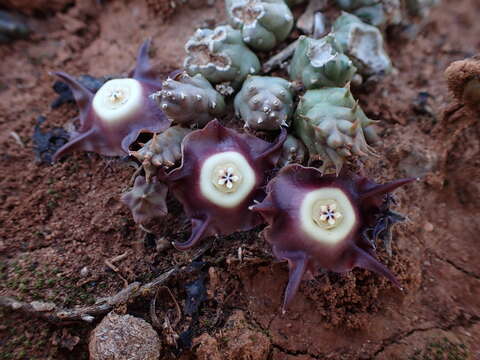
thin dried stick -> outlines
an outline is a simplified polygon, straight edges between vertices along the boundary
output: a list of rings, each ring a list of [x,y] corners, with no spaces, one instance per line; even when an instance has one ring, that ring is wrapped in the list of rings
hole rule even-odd
[[[179,271],[179,267],[175,266],[166,271],[149,283],[142,285],[138,282],[132,283],[113,296],[100,299],[93,305],[79,308],[65,309],[58,307],[55,303],[35,301],[29,303],[20,301],[8,296],[0,296],[0,307],[9,309],[38,317],[54,323],[60,324],[75,321],[84,321],[90,323],[94,321],[96,317],[106,314],[117,307],[131,301],[140,296],[151,296],[153,292],[156,288],[164,283],[173,275]]]
[[[83,321],[91,323],[98,317],[104,315],[117,307],[132,301],[140,296],[147,297],[154,295],[158,288],[162,285],[172,276],[188,269],[188,263],[174,266],[150,282],[143,285],[139,282],[132,283],[113,296],[99,299],[94,305],[83,307],[68,309],[62,308],[51,302],[34,301],[29,303],[16,300],[15,298],[7,296],[0,296],[0,308],[4,308],[41,318],[53,323],[60,324],[66,324],[76,321]],[[189,262],[197,260],[200,257],[212,247],[214,241],[209,241],[195,252],[192,256]],[[118,257],[112,260],[118,261]]]
[[[114,263],[122,260],[127,257],[130,253],[130,250],[128,250],[124,253],[113,258],[104,260],[104,263],[120,277],[124,283],[124,288],[128,287],[128,282],[121,274],[119,269],[114,264]]]

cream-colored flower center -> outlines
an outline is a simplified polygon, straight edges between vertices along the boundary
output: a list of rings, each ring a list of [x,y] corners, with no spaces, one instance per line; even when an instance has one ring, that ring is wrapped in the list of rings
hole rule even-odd
[[[256,180],[255,173],[243,155],[234,151],[227,151],[229,152],[218,153],[207,158],[203,164],[200,173],[200,188],[202,195],[210,201],[222,207],[230,208],[238,205],[250,194],[254,187]]]
[[[115,123],[126,119],[142,108],[143,102],[143,90],[140,83],[134,79],[126,78],[128,79],[114,79],[107,82],[98,90],[93,99],[93,109],[99,118],[108,123]]]
[[[346,238],[357,222],[357,218],[356,213],[349,198],[341,189],[334,187],[326,187],[308,192],[304,197],[300,205],[299,215],[301,226],[305,233],[314,240],[324,245],[336,245]]]
[[[241,173],[236,166],[232,162],[227,164],[222,164],[217,166],[213,172],[212,177],[212,181],[216,188],[223,192],[228,193],[235,192],[238,188],[241,183],[242,179]]]
[[[312,216],[315,223],[320,227],[328,230],[336,227],[342,222],[343,216],[340,210],[336,201],[331,199],[325,200],[321,199],[316,202],[313,208],[312,212]]]

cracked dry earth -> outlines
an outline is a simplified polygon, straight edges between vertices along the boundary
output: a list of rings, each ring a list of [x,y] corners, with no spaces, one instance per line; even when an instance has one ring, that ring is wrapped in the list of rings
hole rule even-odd
[[[422,180],[397,191],[397,211],[408,215],[409,221],[395,228],[392,257],[380,250],[380,258],[397,275],[405,290],[401,292],[371,273],[357,270],[346,274],[327,273],[303,283],[288,313],[281,315],[280,304],[288,273],[286,264],[274,261],[258,230],[215,240],[204,256],[165,284],[173,295],[164,288],[160,289],[153,317],[146,297],[116,310],[141,317],[150,322],[169,320],[170,326],[158,329],[162,345],[162,359],[270,359],[274,360],[349,359],[480,359],[480,220],[480,122],[466,115],[452,120],[442,115],[452,100],[442,73],[451,62],[476,54],[480,48],[480,3],[476,0],[445,1],[426,19],[416,40],[406,41],[392,34],[386,41],[397,72],[373,88],[356,89],[355,93],[369,117],[382,120],[384,144],[376,148],[381,157],[365,162],[365,171],[378,182],[405,176],[422,176]],[[26,301],[38,300],[51,301],[63,307],[91,304],[98,298],[115,294],[128,282],[147,282],[174,264],[189,262],[192,252],[180,253],[162,245],[167,241],[186,239],[190,230],[177,202],[169,200],[170,215],[155,227],[160,237],[148,236],[135,225],[128,211],[119,201],[121,193],[127,189],[133,170],[125,161],[80,152],[52,166],[35,161],[32,137],[38,115],[46,116],[43,132],[62,126],[76,115],[76,107],[69,103],[53,111],[49,105],[56,97],[48,71],[61,69],[77,76],[83,74],[98,76],[124,74],[133,66],[137,46],[147,37],[153,37],[153,60],[164,74],[182,65],[184,43],[197,27],[224,22],[223,2],[218,0],[211,7],[199,0],[172,10],[153,0],[99,2],[74,0],[45,12],[35,11],[30,21],[35,30],[30,40],[0,47],[0,293]],[[87,336],[96,324],[72,323],[59,326],[6,310],[0,310],[0,359],[87,359]],[[187,285],[196,281],[206,284],[206,295],[197,310],[187,312]],[[123,254],[114,271],[104,261]],[[177,347],[171,345],[174,334],[181,334]],[[27,7],[44,1],[19,2]],[[173,297],[183,312],[179,318]]]

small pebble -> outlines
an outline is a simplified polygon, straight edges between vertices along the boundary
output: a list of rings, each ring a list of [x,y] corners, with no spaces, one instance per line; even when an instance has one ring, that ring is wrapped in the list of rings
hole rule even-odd
[[[89,274],[89,270],[87,266],[83,267],[80,271],[81,278],[82,277],[87,277]]]
[[[434,229],[434,227],[432,223],[428,222],[424,225],[424,230],[428,232],[432,232]]]
[[[161,344],[158,335],[151,325],[142,319],[129,315],[118,315],[111,311],[100,323],[93,331],[90,337],[89,347],[90,357],[91,360],[157,360],[160,356]]]

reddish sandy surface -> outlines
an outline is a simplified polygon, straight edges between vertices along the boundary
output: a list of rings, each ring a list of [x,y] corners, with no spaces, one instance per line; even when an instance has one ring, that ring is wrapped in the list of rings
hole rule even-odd
[[[392,257],[380,250],[380,259],[397,275],[404,288],[403,293],[376,275],[360,270],[344,274],[328,273],[303,283],[289,311],[283,316],[280,310],[282,295],[288,276],[287,264],[275,261],[258,230],[217,239],[196,267],[165,283],[183,310],[186,297],[185,285],[204,276],[208,296],[193,319],[182,312],[179,319],[175,304],[164,287],[158,295],[156,314],[162,324],[167,317],[173,326],[167,330],[158,329],[163,345],[162,359],[386,359],[480,359],[480,318],[480,123],[469,116],[444,117],[444,111],[454,100],[448,92],[443,72],[451,62],[476,54],[480,48],[480,3],[476,0],[444,1],[424,23],[416,40],[406,42],[392,35],[387,40],[388,50],[397,71],[373,88],[365,87],[354,92],[369,117],[381,120],[383,144],[376,148],[380,156],[365,163],[365,172],[379,182],[406,176],[423,176],[422,180],[398,190],[396,211],[406,214],[409,220],[395,228]],[[197,27],[224,22],[223,2],[218,0],[213,7],[199,1],[193,6],[179,6],[174,10],[155,1],[78,1],[38,14],[30,21],[35,30],[30,40],[0,47],[0,293],[26,301],[38,300],[51,301],[63,307],[91,304],[98,298],[116,294],[128,282],[146,282],[174,264],[185,264],[193,252],[181,253],[154,243],[136,226],[127,208],[119,200],[135,170],[121,159],[105,159],[95,154],[77,153],[52,166],[35,161],[32,138],[37,116],[45,115],[44,131],[67,124],[77,114],[75,105],[65,105],[54,111],[49,106],[56,96],[49,71],[62,70],[74,75],[89,74],[95,76],[123,74],[132,68],[137,48],[147,36],[153,39],[152,59],[163,74],[181,66],[184,55],[183,44]],[[95,324],[75,323],[59,326],[6,310],[0,310],[0,359],[87,359],[88,335]],[[177,202],[169,200],[171,214],[156,226],[160,237],[167,241],[187,239],[190,227]],[[152,322],[148,298],[141,298],[120,310]],[[170,346],[172,332],[179,334],[191,327],[193,346]],[[117,274],[104,261],[126,253],[116,264]],[[430,94],[425,104],[421,102],[421,91]]]

